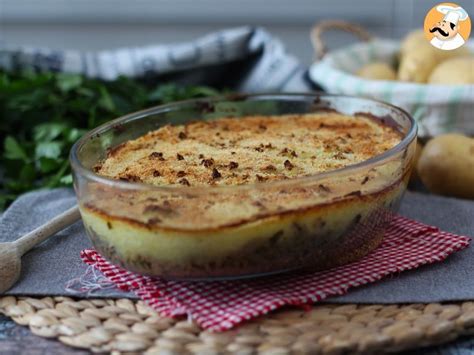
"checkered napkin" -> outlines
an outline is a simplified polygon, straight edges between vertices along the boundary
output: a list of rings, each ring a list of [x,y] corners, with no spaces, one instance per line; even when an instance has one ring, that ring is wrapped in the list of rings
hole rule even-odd
[[[382,244],[374,251],[359,261],[329,270],[316,272],[297,272],[253,279],[228,281],[200,282],[168,281],[163,279],[142,276],[112,265],[93,249],[82,250],[81,257],[84,262],[95,267],[122,290],[134,292],[162,315],[171,317],[185,315],[192,317],[201,327],[213,331],[222,331],[232,328],[238,324],[287,305],[300,306],[304,307],[332,296],[345,294],[351,287],[355,287],[379,280],[388,275],[399,272],[416,268],[422,265],[441,261],[454,252],[464,249],[470,244],[470,238],[441,231],[435,227],[430,226],[396,215],[387,230]]]

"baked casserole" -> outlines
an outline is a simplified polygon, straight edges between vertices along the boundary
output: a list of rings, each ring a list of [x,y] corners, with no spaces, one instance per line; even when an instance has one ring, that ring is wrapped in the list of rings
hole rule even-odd
[[[83,145],[119,139],[108,146],[95,159],[87,159],[89,179],[81,178],[77,169],[75,179],[81,213],[86,229],[96,248],[112,262],[143,274],[183,279],[228,278],[267,274],[301,268],[324,269],[355,261],[377,247],[406,187],[415,137],[412,119],[388,105],[391,115],[380,116],[364,111],[348,114],[338,108],[318,107],[321,96],[280,96],[313,104],[310,109],[282,112],[267,102],[279,102],[279,95],[269,97],[256,95],[234,101],[236,107],[257,98],[255,113],[248,109],[230,113],[226,105],[219,113],[221,101],[197,101],[174,105],[179,113],[174,123],[152,119],[153,125],[145,125],[137,133],[135,128],[127,127],[127,121],[135,127],[149,116],[115,122],[83,139]],[[408,121],[397,122],[397,113]],[[326,100],[335,100],[339,97],[328,96]],[[268,112],[262,114],[262,104]],[[134,134],[124,133],[131,128]]]

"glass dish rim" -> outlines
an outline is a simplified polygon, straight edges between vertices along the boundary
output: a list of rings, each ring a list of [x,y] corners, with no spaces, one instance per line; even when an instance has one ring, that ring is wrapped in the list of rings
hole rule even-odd
[[[231,94],[195,99],[182,100],[152,107],[122,116],[107,122],[89,131],[77,141],[73,145],[70,151],[69,160],[73,173],[81,175],[89,180],[123,189],[147,191],[177,192],[184,193],[203,191],[230,191],[255,189],[271,187],[287,187],[295,184],[313,182],[333,176],[344,174],[351,171],[357,171],[390,158],[407,147],[417,137],[417,124],[413,117],[406,110],[381,100],[351,95],[335,94],[320,92],[310,93],[281,93]],[[142,119],[152,114],[158,114],[170,111],[184,105],[201,102],[240,101],[254,98],[282,99],[286,97],[292,98],[301,97],[310,97],[314,98],[335,97],[360,100],[380,104],[399,112],[409,120],[410,126],[408,131],[397,145],[382,153],[364,161],[337,169],[294,178],[286,180],[280,180],[268,182],[258,182],[240,185],[196,186],[187,186],[165,185],[159,186],[138,182],[133,182],[118,180],[96,174],[94,171],[83,166],[78,156],[78,150],[93,137],[108,131],[121,124],[137,119]]]

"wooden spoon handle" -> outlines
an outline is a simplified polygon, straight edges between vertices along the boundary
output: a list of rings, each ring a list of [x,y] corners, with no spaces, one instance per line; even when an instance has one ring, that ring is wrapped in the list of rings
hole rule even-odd
[[[38,244],[47,239],[51,236],[77,221],[80,217],[79,209],[78,206],[75,206],[59,215],[15,241],[14,243],[20,255],[22,255]]]

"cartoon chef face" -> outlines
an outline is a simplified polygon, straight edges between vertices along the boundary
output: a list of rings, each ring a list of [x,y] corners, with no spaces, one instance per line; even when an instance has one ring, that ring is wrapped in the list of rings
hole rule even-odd
[[[465,40],[459,32],[460,26],[459,22],[465,21],[468,17],[466,11],[460,7],[458,7],[447,5],[440,5],[435,8],[436,10],[444,15],[444,17],[429,28],[429,31],[433,36],[430,42],[436,48],[444,50],[453,50],[462,46],[465,42]]]
[[[440,40],[447,40],[452,38],[456,36],[458,32],[459,26],[459,25],[452,22],[449,22],[445,20],[444,20],[437,22],[429,31]]]

